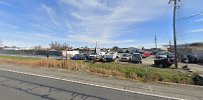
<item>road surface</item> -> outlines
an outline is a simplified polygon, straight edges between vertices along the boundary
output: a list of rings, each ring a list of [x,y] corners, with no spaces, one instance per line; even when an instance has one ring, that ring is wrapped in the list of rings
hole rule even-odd
[[[0,70],[0,96],[1,100],[170,100],[172,99],[157,96],[142,94],[123,91],[107,88],[99,87],[97,86],[87,85],[71,82],[42,77],[35,76],[22,74],[13,72],[4,71]]]

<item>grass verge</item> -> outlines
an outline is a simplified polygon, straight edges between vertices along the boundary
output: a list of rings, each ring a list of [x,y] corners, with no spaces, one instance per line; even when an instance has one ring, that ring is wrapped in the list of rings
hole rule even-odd
[[[126,63],[128,64],[108,63],[99,63],[101,62],[94,63],[87,61],[83,61],[63,60],[46,59],[34,58],[14,57],[6,56],[0,56],[0,62],[3,63],[9,63],[16,64],[33,66],[38,67],[46,67],[61,68],[69,70],[80,71],[78,70],[82,71],[94,73],[106,76],[113,76],[117,78],[124,79],[139,80],[145,82],[153,82],[157,81],[162,82],[169,82],[187,84],[194,84],[193,80],[194,74],[192,73],[185,73],[181,72],[176,69],[167,69],[155,68],[148,65],[132,64]]]

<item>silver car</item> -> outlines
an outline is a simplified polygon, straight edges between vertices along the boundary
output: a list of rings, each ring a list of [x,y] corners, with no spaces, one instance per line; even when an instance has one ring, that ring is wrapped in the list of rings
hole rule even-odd
[[[139,53],[133,53],[131,57],[131,62],[138,63],[142,63],[142,55]]]
[[[120,60],[123,62],[127,62],[131,60],[131,55],[129,54],[124,54],[122,55]]]

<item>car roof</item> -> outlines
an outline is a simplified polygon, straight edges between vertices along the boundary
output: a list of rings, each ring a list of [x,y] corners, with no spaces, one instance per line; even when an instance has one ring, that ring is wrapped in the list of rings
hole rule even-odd
[[[135,54],[141,54],[139,53],[132,53]]]

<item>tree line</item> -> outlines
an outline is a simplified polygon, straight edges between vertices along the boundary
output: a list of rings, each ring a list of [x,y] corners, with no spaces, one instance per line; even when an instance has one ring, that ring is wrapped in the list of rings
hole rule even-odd
[[[60,43],[56,41],[52,42],[49,44],[50,49],[49,47],[49,49],[60,50],[66,50],[72,48],[68,43]],[[42,46],[41,45],[37,45],[32,48],[35,50],[41,50],[42,48]]]
[[[55,42],[51,42],[50,45],[49,43],[50,49],[61,50],[66,50],[72,48],[68,43],[60,43],[56,41]]]

